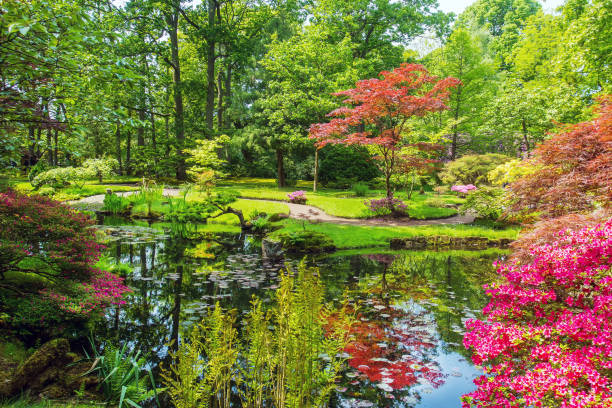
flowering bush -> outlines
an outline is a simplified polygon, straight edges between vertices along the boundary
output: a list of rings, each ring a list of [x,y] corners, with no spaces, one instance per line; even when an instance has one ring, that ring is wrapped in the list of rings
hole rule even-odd
[[[465,194],[469,193],[469,192],[477,189],[477,187],[472,184],[467,184],[469,185],[454,185],[451,187],[451,191],[456,192],[463,194]]]
[[[393,198],[392,196],[379,199],[365,200],[364,203],[370,212],[375,216],[381,216],[390,215],[399,216],[407,214],[407,206],[401,199]]]
[[[302,204],[306,203],[307,199],[305,193],[307,192],[300,190],[287,194],[288,200],[292,203]]]
[[[461,212],[464,213],[471,211],[475,213],[477,218],[495,221],[499,219],[507,205],[507,198],[504,189],[497,187],[483,187],[479,189],[473,190],[468,194],[464,204],[461,207]]]
[[[570,233],[560,232],[555,243],[537,246],[532,250],[533,260],[526,264],[514,263],[500,266],[498,270],[507,281],[488,288],[487,293],[493,298],[484,310],[487,320],[469,320],[466,324],[469,331],[464,338],[464,345],[474,350],[473,359],[475,364],[484,365],[486,375],[474,380],[479,389],[463,397],[463,407],[560,407],[565,408],[608,407],[612,406],[612,302],[612,218],[603,224]]]
[[[123,303],[122,297],[129,289],[123,284],[121,279],[112,274],[93,267],[100,255],[102,247],[95,240],[94,232],[89,228],[93,222],[90,218],[56,201],[37,195],[28,196],[10,190],[0,194],[0,291],[4,297],[13,296],[42,299],[53,304],[58,308],[76,318],[88,317],[92,312],[98,312],[111,303]],[[16,315],[17,311],[0,304],[0,312]]]

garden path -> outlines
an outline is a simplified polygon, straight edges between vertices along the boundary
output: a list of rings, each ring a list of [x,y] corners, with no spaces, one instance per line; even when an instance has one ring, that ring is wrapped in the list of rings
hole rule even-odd
[[[424,220],[417,220],[405,218],[388,218],[358,219],[346,218],[333,216],[316,207],[303,204],[296,204],[282,201],[268,200],[259,200],[257,201],[276,202],[282,202],[288,206],[290,211],[289,216],[294,219],[305,220],[316,223],[321,222],[326,222],[338,224],[369,226],[413,226],[436,225],[445,225],[468,224],[474,221],[474,215],[457,215],[445,218]],[[104,195],[95,195],[78,200],[66,202],[71,205],[101,205],[104,199]],[[177,196],[181,193],[179,189],[166,188],[163,194],[166,196]],[[131,192],[120,192],[116,194],[125,196],[136,193],[136,191]]]

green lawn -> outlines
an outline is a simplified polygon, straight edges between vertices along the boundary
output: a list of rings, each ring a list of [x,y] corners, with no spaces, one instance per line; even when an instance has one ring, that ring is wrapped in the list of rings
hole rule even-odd
[[[320,188],[316,193],[311,193],[312,182],[299,181],[296,187],[277,188],[274,179],[263,179],[245,178],[225,180],[219,185],[218,189],[234,190],[239,192],[241,197],[248,198],[276,200],[287,201],[287,193],[301,189],[305,189],[308,200],[307,204],[317,207],[329,214],[335,216],[349,218],[366,218],[368,214],[364,204],[365,200],[384,197],[385,192],[380,190],[371,190],[367,197],[354,197],[352,191]],[[406,200],[406,193],[400,192],[395,195],[405,200],[408,205],[409,215],[413,218],[422,219],[443,218],[457,214],[457,210],[453,208],[441,208],[428,205],[424,202],[430,198],[435,197],[445,204],[460,204],[463,200],[452,194],[438,195],[431,192],[421,195],[417,193],[413,194],[410,200]]]
[[[292,232],[301,230],[304,224],[306,229],[323,233],[329,236],[338,248],[360,248],[365,247],[388,246],[391,238],[399,238],[421,236],[438,236],[442,235],[456,237],[484,237],[492,239],[506,238],[515,239],[518,234],[518,228],[514,228],[502,230],[495,230],[485,227],[470,225],[440,225],[405,227],[381,227],[333,224],[329,223],[310,223],[290,219],[282,221],[283,228],[272,233],[271,238],[283,232]]]

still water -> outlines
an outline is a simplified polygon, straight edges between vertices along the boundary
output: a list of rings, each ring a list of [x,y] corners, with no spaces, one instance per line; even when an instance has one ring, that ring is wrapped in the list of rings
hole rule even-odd
[[[305,259],[309,264],[318,267],[329,301],[338,301],[346,292],[358,309],[354,331],[356,338],[346,350],[350,357],[331,402],[335,407],[461,407],[460,396],[475,389],[472,380],[482,372],[472,365],[469,354],[462,345],[465,320],[480,316],[480,311],[487,301],[481,286],[493,278],[492,262],[504,254],[496,251],[413,252],[409,251],[383,253],[369,252],[341,252],[327,256]],[[263,258],[260,239],[249,235],[221,234],[194,230],[193,226],[160,224],[149,226],[128,225],[122,220],[107,219],[103,228],[109,239],[106,255],[133,268],[125,282],[134,290],[127,304],[111,310],[97,332],[108,339],[121,344],[127,343],[149,353],[149,359],[154,369],[167,355],[169,340],[181,338],[217,301],[225,309],[236,309],[242,317],[248,312],[253,294],[270,303],[278,284],[280,269],[294,270],[301,257]]]

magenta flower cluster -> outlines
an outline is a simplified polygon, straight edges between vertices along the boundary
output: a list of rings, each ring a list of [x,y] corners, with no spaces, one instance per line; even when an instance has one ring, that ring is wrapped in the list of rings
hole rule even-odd
[[[473,350],[474,364],[485,366],[486,375],[474,380],[479,389],[463,397],[463,407],[532,407],[597,408],[612,407],[612,245],[612,218],[605,224],[572,232],[561,232],[556,243],[533,248],[534,260],[526,264],[499,265],[498,272],[505,278],[505,282],[489,287],[487,291],[492,300],[483,310],[487,320],[469,320],[466,324],[468,331],[464,338],[464,345]]]
[[[47,282],[47,287],[39,291],[35,289],[29,296],[40,296],[47,301],[51,302],[63,311],[83,317],[95,311],[102,311],[107,306],[121,303],[123,295],[129,291],[120,278],[108,272],[93,267],[99,258],[104,246],[96,242],[94,232],[90,227],[93,223],[92,219],[60,203],[38,195],[29,196],[10,190],[0,194],[0,265],[5,266],[4,270],[40,275]],[[25,266],[26,259],[35,267]]]
[[[465,194],[469,193],[469,192],[477,189],[477,187],[472,184],[467,184],[469,185],[454,185],[451,187],[451,191],[456,192],[463,194]]]
[[[307,201],[306,192],[301,190],[299,190],[291,193],[287,194],[287,196],[290,202],[293,203],[303,204]]]
[[[385,197],[381,199],[377,199],[365,200],[364,203],[369,211],[375,216],[381,216],[393,214],[402,214],[406,213],[407,206],[401,199],[390,197]]]

